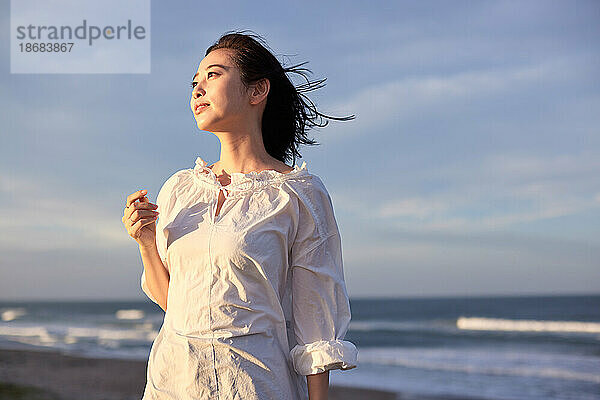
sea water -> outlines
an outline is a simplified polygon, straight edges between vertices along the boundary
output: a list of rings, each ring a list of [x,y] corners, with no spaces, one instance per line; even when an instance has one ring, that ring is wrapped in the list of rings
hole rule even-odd
[[[330,380],[332,384],[383,389],[416,394],[468,396],[490,399],[600,399],[600,296],[523,296],[519,297],[469,297],[385,299],[351,299],[352,321],[345,339],[354,342],[359,350],[359,367],[347,371],[331,370]],[[59,350],[64,353],[82,356],[147,360],[152,342],[163,322],[164,313],[158,306],[149,301],[77,302],[0,302],[0,347],[9,348]]]

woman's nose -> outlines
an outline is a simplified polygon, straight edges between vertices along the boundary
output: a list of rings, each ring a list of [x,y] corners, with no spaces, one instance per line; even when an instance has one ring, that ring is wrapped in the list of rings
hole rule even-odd
[[[197,89],[194,93],[194,98],[197,98],[204,95],[201,93],[201,89]]]

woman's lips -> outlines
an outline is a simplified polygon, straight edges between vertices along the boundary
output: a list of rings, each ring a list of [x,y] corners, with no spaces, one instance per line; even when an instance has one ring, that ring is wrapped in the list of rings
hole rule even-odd
[[[195,114],[199,114],[200,113],[204,110],[210,105],[208,104],[202,104],[195,107]]]

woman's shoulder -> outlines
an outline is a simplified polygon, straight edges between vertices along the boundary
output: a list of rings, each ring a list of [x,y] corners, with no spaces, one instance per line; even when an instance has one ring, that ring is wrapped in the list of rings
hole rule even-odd
[[[307,223],[306,217],[310,220],[309,226],[314,224],[320,236],[325,236],[331,233],[332,230],[337,228],[332,198],[325,184],[319,175],[310,173],[300,177],[285,181],[297,198],[298,210],[302,225]]]
[[[306,173],[291,177],[285,181],[291,188],[303,195],[312,196],[325,193],[328,194],[328,190],[325,184],[319,175],[312,173],[306,172]]]
[[[191,170],[189,169],[181,169],[174,172],[170,175],[167,178],[164,182],[162,186],[165,187],[171,187],[175,185],[183,180],[187,180],[190,179],[190,174]]]
[[[189,169],[180,169],[169,175],[162,185],[158,192],[157,199],[165,198],[175,193],[178,188],[179,188],[187,182],[191,182],[193,178],[191,174],[192,174],[192,170],[188,168]]]

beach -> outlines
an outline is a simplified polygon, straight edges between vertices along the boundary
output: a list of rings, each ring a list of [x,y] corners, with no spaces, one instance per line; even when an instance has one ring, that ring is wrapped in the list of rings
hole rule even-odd
[[[43,351],[9,350],[0,349],[0,399],[7,400],[17,399],[38,400],[137,400],[141,399],[146,380],[146,363],[142,361],[116,359],[76,357],[62,354],[56,351]],[[389,400],[408,398],[398,396],[394,393],[374,390],[339,387],[332,387],[330,389],[330,400],[353,399]]]
[[[405,400],[446,399],[535,400],[600,399],[600,347],[598,337],[600,330],[600,296],[535,296],[529,297],[450,298],[432,299],[365,299],[352,301],[353,319],[346,338],[359,348],[357,368],[342,372],[334,370],[330,375],[330,399],[394,399]],[[0,325],[0,399],[42,400],[47,399],[141,399],[146,380],[146,366],[151,346],[164,321],[163,311],[146,301],[80,302],[0,302],[0,311],[5,318]],[[40,388],[36,392],[30,391],[9,384]]]

